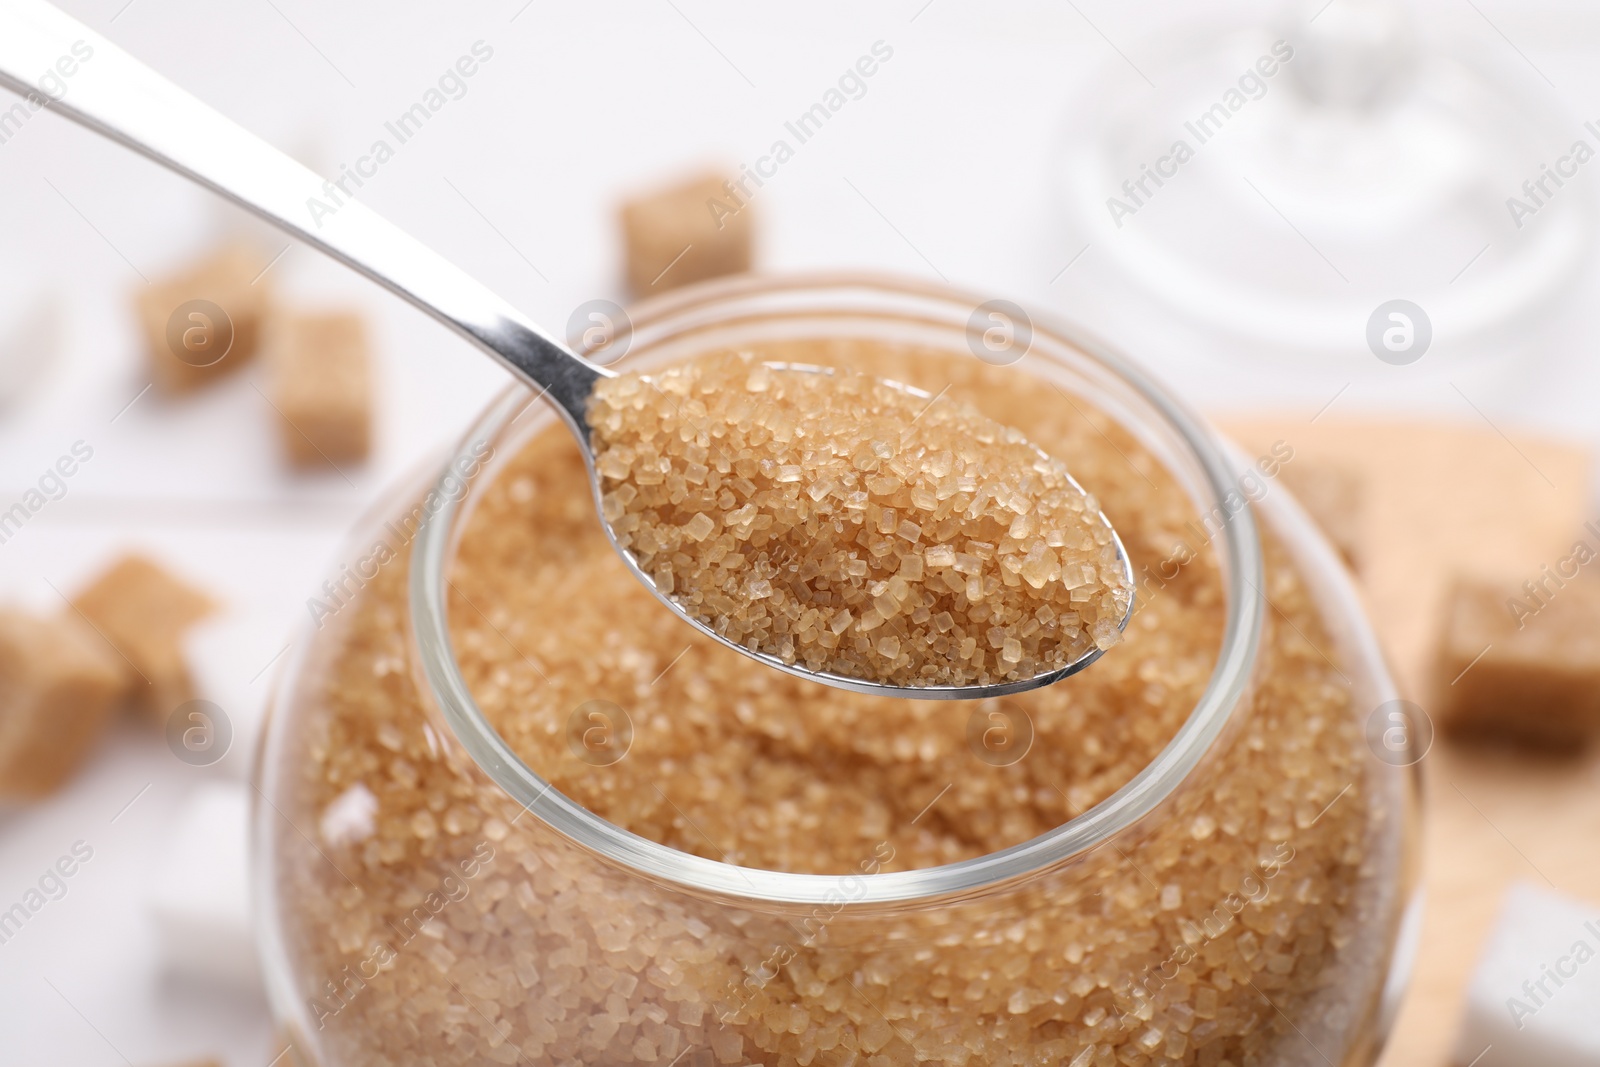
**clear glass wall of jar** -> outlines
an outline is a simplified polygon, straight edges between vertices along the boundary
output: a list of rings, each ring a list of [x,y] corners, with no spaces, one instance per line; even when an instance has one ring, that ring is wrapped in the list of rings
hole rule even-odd
[[[551,786],[489,720],[458,656],[475,641],[511,640],[504,608],[466,595],[453,570],[486,500],[555,417],[524,390],[511,390],[486,413],[432,484],[406,486],[359,528],[280,684],[257,775],[254,851],[269,995],[301,1062],[329,1067],[375,1064],[1052,1064],[1372,1064],[1408,965],[1401,929],[1414,914],[1415,797],[1410,760],[1368,746],[1367,719],[1397,694],[1335,554],[1262,466],[1222,447],[1196,418],[1133,365],[1069,329],[1033,322],[1025,361],[995,372],[1028,376],[1044,419],[1095,416],[1183,490],[1195,522],[1172,531],[1193,553],[1142,561],[1140,597],[1153,603],[1191,555],[1209,559],[1221,601],[1215,654],[1173,730],[1138,773],[1100,793],[1060,790],[1069,818],[989,853],[905,870],[903,825],[887,826],[845,869],[815,874],[737,865],[628,832]],[[794,280],[745,279],[693,288],[635,313],[626,366],[663,365],[715,348],[888,344],[973,362],[974,300],[910,283],[831,277]],[[986,757],[993,728],[1027,760],[1046,760],[1072,737],[1004,707],[966,708],[978,774],[1010,760]],[[639,723],[613,700],[573,708],[572,755],[598,767],[625,756]],[[549,602],[545,626],[606,610],[606,605]]]

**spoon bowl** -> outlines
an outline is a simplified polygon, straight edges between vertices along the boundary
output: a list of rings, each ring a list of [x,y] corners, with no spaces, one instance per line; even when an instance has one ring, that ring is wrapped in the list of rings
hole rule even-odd
[[[1086,651],[1065,665],[1024,678],[981,684],[957,685],[900,685],[811,668],[731,640],[694,616],[670,594],[662,591],[631,550],[618,543],[616,532],[602,516],[602,525],[611,544],[637,579],[669,608],[718,643],[783,673],[861,694],[924,700],[966,700],[1015,695],[1055,683],[1090,666],[1106,652],[1092,642]],[[1106,529],[1126,585],[1131,590],[1136,588],[1132,565],[1120,536],[1101,510],[1094,517]],[[793,362],[765,361],[761,365],[773,372],[824,375],[835,374],[834,368]],[[931,404],[939,398],[923,389],[890,379],[874,379],[878,383]],[[602,488],[593,468],[593,449],[584,451],[599,508]],[[1116,624],[1119,632],[1124,630],[1133,613],[1136,600],[1130,596],[1126,610]],[[1044,460],[1051,458],[1044,450],[1030,443],[1031,449]],[[1076,492],[1085,492],[1070,474],[1067,479]]]

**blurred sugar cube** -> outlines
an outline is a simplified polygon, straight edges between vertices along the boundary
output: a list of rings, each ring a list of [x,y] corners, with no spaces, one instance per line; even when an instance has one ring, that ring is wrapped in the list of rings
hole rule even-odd
[[[274,405],[278,411],[283,449],[293,467],[316,468],[367,458],[372,436],[373,378],[367,328],[361,315],[351,312],[326,312],[310,314],[285,314],[275,319],[267,336]]]
[[[121,662],[92,629],[70,613],[44,618],[8,608],[0,609],[0,800],[37,800],[54,791],[81,765],[98,741],[115,706],[129,686]]]
[[[272,304],[271,281],[263,276],[270,259],[246,244],[234,242],[222,246],[134,293],[134,304],[144,335],[148,370],[160,387],[171,394],[182,394],[232,372],[254,357]]]
[[[1461,1067],[1600,1067],[1600,909],[1528,884],[1515,884],[1508,892],[1469,987],[1464,1023],[1455,1047],[1454,1062]]]
[[[133,700],[152,723],[162,727],[175,710],[192,698],[193,684],[181,658],[180,643],[183,634],[196,622],[216,610],[217,604],[210,597],[155,561],[141,554],[125,554],[73,597],[72,607],[104,638],[133,673]]]
[[[237,782],[213,781],[200,785],[176,811],[175,822],[150,887],[148,905],[157,930],[162,959],[169,969],[193,978],[224,981],[246,989],[260,984],[251,917],[248,858],[250,787]]]
[[[1548,593],[1545,600],[1526,599],[1539,606],[1530,610],[1523,591],[1500,582],[1458,578],[1449,592],[1435,666],[1433,712],[1444,730],[1454,735],[1509,740],[1536,747],[1571,750],[1600,733],[1600,584],[1586,576]]]
[[[709,278],[749,271],[752,257],[751,213],[730,180],[708,173],[681,183],[657,189],[623,203],[619,212],[626,256],[626,270],[629,286],[635,296],[643,296]]]

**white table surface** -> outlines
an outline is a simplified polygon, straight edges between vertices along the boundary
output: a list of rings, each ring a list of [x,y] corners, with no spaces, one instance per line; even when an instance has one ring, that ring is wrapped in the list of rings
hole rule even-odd
[[[364,189],[361,197],[558,331],[581,301],[622,296],[613,208],[622,193],[705,162],[752,160],[876,40],[893,45],[894,61],[760,193],[760,267],[770,270],[861,268],[934,278],[1084,319],[1158,369],[1197,405],[1215,410],[1319,405],[1333,394],[1328,377],[1281,364],[1243,368],[1193,353],[1150,312],[1131,316],[1103,308],[1059,271],[1084,243],[1065,226],[1049,185],[1049,155],[1061,114],[1091,96],[1097,67],[1194,4],[946,0],[751,6],[727,0],[658,0],[578,5],[519,0],[463,4],[289,0],[70,0],[68,10],[240,122],[326,171],[354,158],[477,40],[494,47],[493,61]],[[376,454],[343,476],[286,474],[254,368],[192,398],[170,402],[151,392],[123,411],[145,383],[127,295],[243,219],[157,167],[46,114],[0,148],[0,285],[20,271],[55,279],[71,310],[65,358],[19,405],[0,413],[0,506],[7,506],[78,439],[96,449],[66,495],[0,548],[0,597],[48,607],[125,547],[141,546],[284,636],[304,619],[304,605],[354,518],[397,476],[452,437],[506,380],[496,367],[427,319],[303,248],[292,248],[272,270],[303,301],[359,304],[376,324],[382,385]],[[264,1067],[271,1058],[269,1021],[258,994],[185,982],[161,972],[141,899],[153,852],[181,799],[206,772],[178,764],[158,738],[125,725],[63,793],[33,808],[0,814],[0,904],[14,900],[76,839],[91,842],[96,857],[0,954],[0,1063],[150,1066],[215,1054],[231,1067]],[[1355,375],[1340,410],[1407,410],[1595,440],[1600,371],[1581,313],[1597,294],[1585,279],[1569,329],[1532,369],[1490,367],[1475,413],[1436,375]],[[1516,46],[1549,74],[1565,107],[1581,119],[1600,115],[1600,16],[1572,2],[1530,5],[1431,3],[1426,12],[1495,48]],[[1095,271],[1092,249],[1072,274]],[[280,644],[263,641],[263,667]]]

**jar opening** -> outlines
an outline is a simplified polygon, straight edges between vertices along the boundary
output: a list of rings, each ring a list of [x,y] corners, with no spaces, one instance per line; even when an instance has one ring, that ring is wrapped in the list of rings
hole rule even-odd
[[[409,594],[421,667],[439,709],[469,756],[527,812],[580,846],[646,877],[731,897],[811,905],[839,899],[863,902],[904,901],[976,892],[1086,853],[1156,810],[1205,758],[1245,694],[1263,625],[1262,552],[1253,512],[1239,501],[1235,469],[1201,421],[1133,364],[1068,327],[1033,321],[1030,351],[1041,354],[1041,370],[1094,395],[1096,407],[1131,432],[1176,477],[1203,518],[1218,565],[1226,604],[1221,643],[1207,687],[1181,726],[1155,758],[1108,798],[1048,832],[1000,851],[940,866],[865,875],[806,874],[742,867],[687,853],[627,831],[572,801],[529,767],[487,720],[459,669],[448,624],[448,570],[474,502],[515,448],[499,448],[494,462],[480,463],[489,442],[520,441],[541,424],[545,404],[521,387],[510,389],[467,434],[436,489],[437,510],[414,542]],[[786,279],[744,278],[699,286],[657,299],[635,310],[629,336],[633,350],[681,356],[803,327],[823,338],[842,328],[852,336],[959,345],[979,300],[950,290],[881,279],[834,275]],[[462,472],[471,469],[472,488],[462,493]]]

